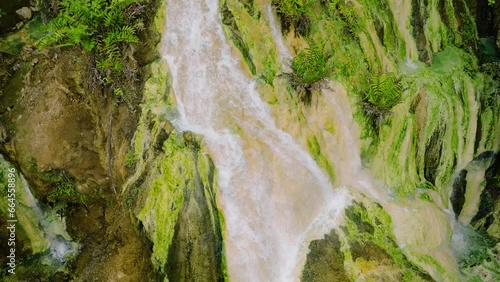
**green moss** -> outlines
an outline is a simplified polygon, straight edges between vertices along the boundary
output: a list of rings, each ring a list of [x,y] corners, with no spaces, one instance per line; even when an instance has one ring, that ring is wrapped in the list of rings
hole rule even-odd
[[[182,207],[185,184],[192,179],[195,172],[194,164],[191,159],[192,155],[187,147],[181,134],[177,133],[173,133],[164,145],[164,149],[166,157],[158,165],[155,169],[159,170],[158,174],[152,181],[151,187],[148,194],[148,198],[138,217],[143,222],[144,226],[150,235],[154,245],[153,250],[153,260],[156,265],[162,267],[165,265],[168,257],[168,250],[173,238],[175,226],[179,212]]]
[[[335,176],[333,168],[329,160],[323,155],[322,155],[320,146],[316,137],[317,136],[311,136],[307,138],[307,142],[310,154],[311,154],[314,159],[315,159],[319,166],[326,170],[326,171],[332,180],[336,177]]]
[[[361,262],[358,257],[363,256],[365,261],[375,260],[376,263],[384,265],[390,268],[394,279],[401,281],[411,281],[432,280],[429,275],[422,269],[410,261],[396,243],[394,234],[392,233],[391,220],[389,216],[380,205],[364,201],[362,202],[355,202],[345,210],[346,218],[347,219],[343,230],[343,234],[348,240],[348,245],[344,246],[343,250],[346,257],[346,267],[354,280],[360,279],[360,272],[353,270],[358,268]],[[374,253],[373,250],[379,250]],[[377,279],[377,276],[371,279]]]
[[[218,217],[223,239],[222,240],[222,248],[221,253],[222,251],[222,256],[221,267],[224,279],[224,281],[230,281],[229,276],[228,270],[226,252],[225,241],[225,232],[226,228],[224,216],[221,210],[219,208],[218,213]]]
[[[238,21],[233,14],[232,10],[228,6],[226,1],[221,7],[221,12],[223,17],[224,29],[231,39],[234,45],[239,49],[246,64],[249,68],[250,72],[254,75],[256,74],[256,68],[250,53],[249,42],[245,40],[244,32],[241,32],[240,29],[246,27],[241,27],[238,25]]]
[[[373,23],[378,38],[381,44],[391,56],[394,56],[394,59],[402,58],[405,56],[406,44],[401,35],[395,23],[395,19],[392,11],[389,6],[389,3],[385,1],[376,1],[362,0],[360,2],[365,10],[364,17],[359,20],[359,18],[356,19],[361,27],[365,27],[367,24],[363,21],[371,22]]]

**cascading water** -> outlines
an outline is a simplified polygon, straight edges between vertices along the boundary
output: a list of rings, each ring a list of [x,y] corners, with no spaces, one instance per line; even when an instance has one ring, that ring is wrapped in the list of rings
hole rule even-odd
[[[413,252],[435,257],[442,265],[446,265],[453,280],[458,276],[457,266],[450,247],[449,238],[453,220],[452,216],[448,211],[418,200],[399,203],[390,196],[391,192],[374,178],[369,170],[362,166],[360,154],[360,130],[353,116],[347,93],[341,84],[330,82],[322,89],[322,93],[318,98],[323,109],[333,120],[335,130],[334,134],[322,129],[321,134],[325,140],[328,148],[322,148],[322,152],[332,163],[336,179],[336,184],[345,187],[349,187],[350,191],[361,193],[381,204],[390,215],[393,221],[394,232],[400,246]],[[272,11],[268,9],[267,13],[273,34],[274,41],[285,70],[289,67],[286,63],[290,61],[283,58],[292,58],[286,46],[280,33],[275,31],[279,30]],[[315,124],[316,120],[322,119],[313,116],[317,113],[311,112],[307,122],[316,128],[323,128],[323,124]],[[425,266],[427,271],[437,277],[444,278],[435,269]],[[425,242],[430,246],[418,246],[415,242]],[[414,232],[416,230],[426,230],[430,233]]]
[[[44,258],[50,264],[56,267],[60,266],[70,257],[77,253],[79,245],[71,240],[66,230],[65,222],[54,211],[44,212],[41,208],[38,202],[32,193],[26,180],[22,174],[16,174],[16,178],[18,177],[19,186],[16,194],[17,198],[16,204],[20,214],[24,216],[17,219],[22,228],[28,228],[33,236],[28,236],[30,240],[37,240],[31,242],[33,252],[45,252]],[[0,154],[1,167],[12,167]]]
[[[394,222],[393,226],[396,237],[400,246],[416,254],[429,255],[447,267],[448,273],[444,275],[432,267],[424,266],[435,278],[456,280],[458,276],[458,270],[449,239],[454,224],[453,215],[447,210],[418,200],[399,203],[390,196],[390,192],[372,176],[371,172],[362,166],[360,155],[360,130],[353,117],[346,91],[340,84],[331,82],[322,91],[321,104],[333,118],[335,126],[335,134],[322,129],[322,134],[330,148],[324,152],[332,162],[335,172],[337,184],[368,196],[373,200],[383,205],[384,209],[390,214]],[[284,42],[273,14],[268,6],[267,13],[282,66],[285,72],[289,67],[291,55]],[[421,64],[411,64],[412,69],[419,68]],[[419,246],[424,241],[428,246]],[[427,232],[414,232],[417,230],[426,230]],[[323,128],[318,123],[315,128]],[[314,124],[314,118],[309,122]]]
[[[255,89],[254,82],[242,72],[240,62],[232,54],[231,46],[226,42],[216,0],[198,0],[182,1],[169,1],[167,8],[167,22],[164,40],[164,57],[168,63],[172,74],[179,115],[173,122],[179,129],[192,131],[204,136],[204,141],[219,171],[220,192],[220,204],[224,213],[226,226],[225,235],[228,269],[232,281],[291,281],[298,280],[310,240],[318,238],[335,226],[336,217],[346,204],[347,198],[343,190],[335,192],[329,180],[309,155],[287,134],[275,126],[266,104],[260,100],[260,95]]]
[[[260,98],[253,81],[242,71],[240,61],[234,56],[232,46],[225,40],[217,0],[170,1],[167,6],[167,21],[162,52],[170,67],[179,115],[173,122],[178,129],[192,131],[201,135],[219,171],[220,196],[219,203],[225,217],[225,242],[229,274],[232,281],[298,281],[310,241],[320,237],[335,227],[337,217],[350,198],[345,189],[334,189],[331,183],[309,154],[294,141],[293,137],[276,126],[268,106]],[[459,277],[457,265],[450,248],[452,216],[437,206],[421,200],[399,202],[390,196],[390,191],[378,183],[367,170],[362,167],[359,151],[359,130],[353,118],[345,89],[340,84],[330,83],[328,88],[323,90],[322,104],[333,114],[335,133],[321,132],[330,147],[325,151],[335,170],[336,184],[365,195],[382,205],[391,217],[398,245],[416,262],[418,257],[429,256],[447,269],[447,273],[442,273],[434,266],[423,263],[422,267],[434,277],[453,281]],[[282,39],[273,12],[267,8],[267,14],[280,59],[285,70],[291,56]]]
[[[50,259],[55,260],[61,263],[65,261],[67,257],[76,254],[79,245],[71,241],[65,229],[65,223],[62,221],[54,218],[55,214],[50,215],[50,216],[43,212],[33,195],[25,178],[21,175],[20,175],[27,201],[27,203],[35,213],[42,229],[49,244]]]

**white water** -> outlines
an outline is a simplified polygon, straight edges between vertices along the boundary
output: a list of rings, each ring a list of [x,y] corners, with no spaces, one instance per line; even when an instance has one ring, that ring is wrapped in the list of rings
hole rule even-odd
[[[167,21],[164,39],[164,57],[168,62],[173,78],[173,85],[180,116],[173,122],[178,129],[192,131],[204,136],[204,141],[219,171],[220,192],[220,202],[225,218],[225,243],[229,274],[232,281],[293,281],[298,280],[310,240],[319,238],[335,226],[336,217],[347,202],[345,191],[335,192],[329,180],[309,155],[287,134],[275,126],[269,110],[255,89],[254,82],[242,72],[240,61],[233,56],[231,47],[226,40],[222,29],[217,0],[172,0],[167,5]]]

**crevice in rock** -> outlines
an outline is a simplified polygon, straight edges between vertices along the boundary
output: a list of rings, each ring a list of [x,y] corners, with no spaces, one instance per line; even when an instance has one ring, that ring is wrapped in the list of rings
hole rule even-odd
[[[455,218],[458,218],[463,208],[465,201],[465,195],[467,183],[466,179],[468,171],[466,170],[461,170],[458,175],[454,180],[451,194],[450,199],[454,213],[455,213]]]
[[[176,223],[174,234],[168,253],[168,259],[166,265],[165,271],[169,280],[181,282],[194,281],[224,281],[222,269],[222,255],[221,248],[222,236],[217,209],[214,205],[209,205],[212,201],[207,201],[206,196],[205,189],[214,189],[214,187],[205,187],[202,182],[198,170],[196,176],[183,187],[184,191],[184,199],[183,206]],[[212,224],[211,215],[215,216],[215,228]]]
[[[424,156],[425,163],[424,170],[424,175],[425,179],[435,185],[437,172],[438,170],[442,152],[442,142],[440,138],[440,131],[446,129],[436,129],[433,133],[430,139],[428,144],[427,144]]]
[[[477,213],[471,221],[471,225],[477,229],[482,231],[486,231],[491,225],[494,221],[494,215],[495,207],[500,199],[500,154],[497,153],[495,161],[486,171],[485,176],[485,180],[486,184],[481,194],[480,199],[479,209]]]

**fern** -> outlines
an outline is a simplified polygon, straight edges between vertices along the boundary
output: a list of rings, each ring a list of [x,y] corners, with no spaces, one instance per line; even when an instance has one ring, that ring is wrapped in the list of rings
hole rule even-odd
[[[121,71],[123,68],[123,57],[121,44],[128,44],[139,43],[136,31],[143,27],[143,23],[141,19],[129,16],[125,11],[132,5],[138,5],[137,1],[129,0],[62,0],[59,5],[59,14],[53,19],[49,23],[46,27],[46,35],[38,42],[38,46],[43,49],[49,46],[63,47],[66,46],[80,46],[86,50],[95,52],[97,55],[97,61],[96,66],[105,73],[109,73],[109,71]]]
[[[287,78],[299,97],[305,104],[309,104],[311,101],[313,91],[321,89],[325,86],[324,82],[329,73],[327,65],[328,58],[324,52],[320,45],[312,44],[310,47],[303,50],[296,56],[292,60],[291,68],[293,72],[280,74],[280,76]]]
[[[302,84],[311,85],[325,78],[327,74],[326,70],[326,63],[327,59],[323,51],[319,46],[315,45],[311,45],[310,47],[300,52],[297,56],[293,58],[291,67],[293,71],[293,82],[297,84]]]
[[[381,75],[373,78],[366,96],[366,100],[371,104],[377,108],[382,111],[387,111],[399,102],[401,98],[402,93],[402,89],[401,80],[396,78],[390,73],[385,73]]]
[[[273,5],[277,8],[278,13],[289,16],[292,20],[298,20],[302,14],[308,12],[310,7],[314,1],[310,0],[274,0],[272,1]]]
[[[296,33],[304,36],[308,34],[310,30],[310,20],[308,14],[312,12],[312,7],[316,1],[312,0],[272,0],[272,4],[276,9],[281,21],[281,24],[283,32],[287,32],[290,30],[290,26],[294,26]]]

